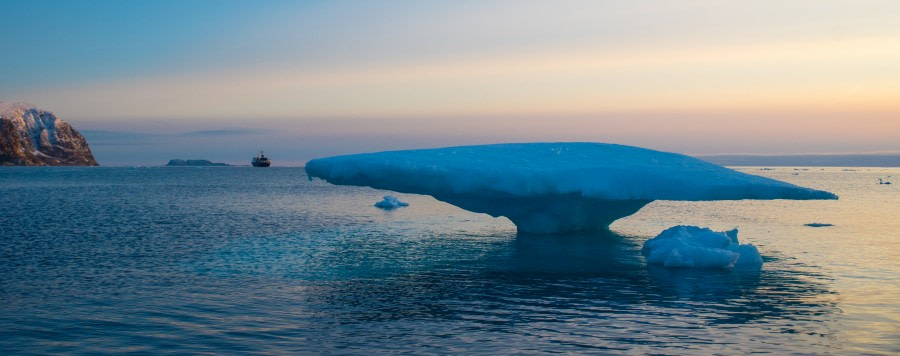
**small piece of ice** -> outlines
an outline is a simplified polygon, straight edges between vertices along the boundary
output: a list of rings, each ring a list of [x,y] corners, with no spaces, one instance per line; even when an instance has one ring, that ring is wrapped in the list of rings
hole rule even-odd
[[[399,199],[391,195],[383,196],[383,200],[376,203],[373,206],[384,209],[394,209],[400,207],[405,207],[409,205],[408,203],[400,201]]]
[[[740,245],[737,237],[738,229],[722,232],[716,232],[709,229],[695,226],[674,226],[664,231],[657,236],[645,242],[642,249],[642,253],[647,259],[648,263],[670,267],[703,268],[717,268],[730,269],[736,266],[745,267],[761,267],[763,261],[756,247],[750,244]]]
[[[810,223],[804,224],[804,226],[811,227],[827,227],[834,226],[833,224],[825,223],[821,223],[813,222],[815,223]]]

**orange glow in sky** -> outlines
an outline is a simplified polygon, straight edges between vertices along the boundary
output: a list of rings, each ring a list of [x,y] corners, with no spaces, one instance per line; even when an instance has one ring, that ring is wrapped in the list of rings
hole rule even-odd
[[[893,1],[774,2],[664,1],[626,3],[493,1],[438,4],[386,3],[306,4],[274,3],[265,8],[231,4],[215,11],[150,9],[129,13],[131,4],[59,13],[62,24],[12,39],[20,52],[56,55],[57,61],[13,60],[1,68],[0,101],[29,101],[95,129],[141,131],[162,125],[169,131],[231,127],[279,127],[279,132],[316,133],[358,138],[397,135],[397,146],[416,145],[422,137],[443,137],[442,143],[544,140],[603,140],[692,153],[900,151],[900,17],[900,3]],[[92,19],[99,11],[121,11],[121,23]],[[145,16],[157,21],[138,21],[127,16]],[[686,142],[719,142],[692,146]]]

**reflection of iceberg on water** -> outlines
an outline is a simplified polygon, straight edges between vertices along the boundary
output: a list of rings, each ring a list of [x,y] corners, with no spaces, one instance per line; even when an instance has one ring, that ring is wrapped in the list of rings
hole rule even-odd
[[[657,236],[645,242],[641,253],[647,258],[648,263],[668,267],[711,268],[758,267],[762,265],[762,259],[756,247],[751,244],[739,244],[737,236],[737,229],[723,232],[715,232],[707,228],[702,228],[694,226],[676,226],[665,230]]]
[[[595,143],[526,143],[522,144],[504,144],[396,151],[341,156],[311,160],[305,168],[310,178],[320,178],[333,184],[365,186],[399,192],[430,195],[440,200],[470,211],[508,217],[521,233],[555,233],[585,231],[606,231],[613,221],[634,213],[653,200],[676,200],[691,201],[757,199],[837,199],[834,194],[735,171],[687,156],[622,145]]]

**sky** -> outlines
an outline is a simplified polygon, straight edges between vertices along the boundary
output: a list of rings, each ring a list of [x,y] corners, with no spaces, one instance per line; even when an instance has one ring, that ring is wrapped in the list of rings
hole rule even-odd
[[[163,164],[170,158],[199,158],[243,164],[259,149],[265,149],[276,165],[300,165],[314,157],[357,152],[500,142],[549,141],[590,141],[619,143],[690,154],[778,154],[900,152],[900,2],[896,1],[414,1],[237,1],[222,0],[84,1],[0,1],[0,33],[4,50],[0,58],[0,101],[25,101],[52,112],[84,133],[101,165]]]

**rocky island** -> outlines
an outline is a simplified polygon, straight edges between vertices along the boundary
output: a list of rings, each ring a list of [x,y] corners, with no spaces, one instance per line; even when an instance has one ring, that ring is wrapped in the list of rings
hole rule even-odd
[[[68,123],[56,117],[53,113],[37,108],[33,105],[21,103],[0,103],[0,166],[98,166],[84,137]]]
[[[166,166],[172,167],[189,166],[201,166],[199,167],[210,166],[219,167],[232,166],[224,163],[215,163],[208,160],[191,160],[177,159],[173,159],[168,162]]]

